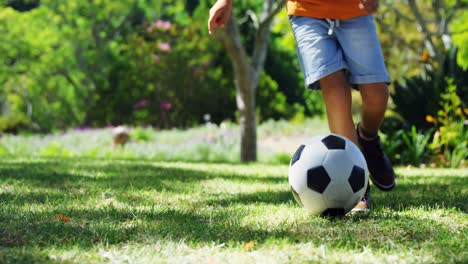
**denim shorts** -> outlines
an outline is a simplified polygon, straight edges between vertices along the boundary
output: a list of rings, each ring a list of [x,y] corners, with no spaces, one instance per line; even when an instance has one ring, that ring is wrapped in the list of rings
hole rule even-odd
[[[290,23],[296,40],[297,52],[299,60],[304,76],[306,87],[313,90],[319,89],[319,80],[324,77],[340,70],[344,69],[349,82],[354,88],[358,88],[358,84],[375,83],[390,83],[391,81],[385,65],[382,52],[375,25],[373,20],[373,16],[364,16],[346,20],[317,19],[308,17],[296,16],[289,16]]]

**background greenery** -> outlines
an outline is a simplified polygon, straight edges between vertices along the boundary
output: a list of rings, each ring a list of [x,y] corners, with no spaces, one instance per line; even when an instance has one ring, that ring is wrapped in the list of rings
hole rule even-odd
[[[452,16],[448,26],[453,43],[446,48],[440,34],[430,34],[430,38],[442,55],[436,58],[431,57],[406,0],[381,1],[381,11],[376,16],[385,57],[393,80],[391,106],[380,132],[386,152],[397,166],[398,188],[390,193],[372,191],[372,212],[366,216],[348,216],[336,221],[310,216],[294,202],[286,178],[291,153],[307,138],[328,131],[321,94],[305,91],[287,16],[284,11],[275,19],[266,66],[260,81],[257,97],[259,163],[239,164],[239,137],[231,63],[221,46],[207,34],[206,23],[209,7],[214,0],[80,0],[0,0],[0,263],[257,263],[467,263],[467,164],[468,150],[467,115],[468,23],[467,0],[422,0],[417,2],[427,20],[429,31],[436,32],[439,27],[434,21]],[[130,140],[124,147],[112,146],[112,129],[121,123],[131,126]],[[241,0],[236,2],[236,13],[241,19],[248,9],[260,11],[262,0]],[[251,17],[241,23],[244,45],[251,49],[253,28]],[[354,113],[358,116],[359,96],[354,96]],[[441,3],[449,9],[436,8]],[[450,169],[432,167],[459,167]]]
[[[235,93],[230,60],[220,45],[207,34],[206,23],[208,10],[213,2],[207,0],[187,1],[151,0],[95,1],[5,0],[0,3],[0,133],[58,133],[75,128],[100,128],[122,124],[138,127],[151,127],[155,129],[192,128],[209,121],[218,125],[224,121],[237,122]],[[432,164],[455,167],[466,166],[464,160],[468,157],[466,128],[468,91],[467,1],[441,0],[437,1],[418,1],[418,6],[427,18],[427,29],[436,33],[439,26],[434,22],[441,17],[450,21],[447,34],[453,40],[450,46],[444,45],[443,35],[431,34],[430,39],[441,53],[440,57],[431,57],[425,44],[427,40],[419,29],[414,16],[406,1],[381,1],[381,9],[376,19],[387,64],[393,79],[391,108],[382,130],[382,137],[393,162],[397,164]],[[266,66],[257,89],[257,113],[260,124],[269,120],[287,120],[299,124],[310,117],[323,118],[324,108],[320,93],[311,93],[305,89],[287,16],[284,10],[277,17],[273,27]],[[236,2],[236,13],[242,22],[241,29],[247,49],[252,47],[254,26],[250,18],[244,15],[248,9],[260,11],[262,0],[243,0]],[[359,98],[355,97],[355,105],[359,107]]]

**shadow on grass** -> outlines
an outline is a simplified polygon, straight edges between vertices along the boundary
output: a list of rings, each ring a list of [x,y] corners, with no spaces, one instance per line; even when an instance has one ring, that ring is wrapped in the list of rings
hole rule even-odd
[[[448,225],[431,220],[398,215],[372,216],[366,219],[346,218],[340,221],[329,221],[313,218],[282,224],[248,225],[243,223],[243,219],[251,213],[238,210],[218,210],[209,216],[196,211],[183,211],[167,209],[159,211],[150,211],[100,210],[89,209],[81,211],[74,210],[72,214],[77,216],[70,222],[64,223],[56,219],[49,213],[30,213],[21,221],[16,221],[0,231],[0,247],[10,248],[33,247],[45,248],[52,246],[57,247],[78,246],[82,248],[90,248],[96,245],[112,245],[129,242],[136,243],[154,243],[159,240],[182,241],[195,244],[228,243],[241,244],[254,239],[258,245],[270,239],[286,240],[290,243],[310,243],[359,250],[363,248],[370,248],[378,250],[393,250],[396,245],[417,250],[422,243],[461,243],[462,236]],[[380,229],[372,231],[361,227],[366,223]],[[2,211],[0,217],[3,222],[9,216],[4,213],[14,213]],[[453,249],[452,253],[459,253],[460,247]]]
[[[259,243],[272,238],[298,242],[311,242],[318,245],[324,244],[338,247],[390,249],[397,244],[417,249],[421,241],[444,239],[452,243],[453,228],[433,220],[392,214],[383,216],[376,213],[365,219],[349,218],[339,221],[327,221],[313,217],[275,224],[275,219],[266,225],[256,224],[246,224],[245,219],[256,214],[253,208],[232,205],[253,205],[261,203],[275,205],[292,203],[293,199],[288,190],[287,179],[272,175],[261,176],[214,172],[209,169],[190,169],[157,165],[147,162],[138,163],[71,159],[58,161],[48,160],[14,163],[0,163],[0,187],[19,182],[40,188],[56,189],[64,192],[34,193],[0,192],[0,247],[8,248],[62,246],[78,245],[84,249],[99,244],[115,244],[127,242],[150,241],[169,239],[176,241],[182,240],[193,243],[244,243],[253,239]],[[120,208],[109,207],[103,208],[80,209],[61,207],[59,212],[72,217],[72,221],[65,223],[55,218],[59,206],[52,206],[50,211],[29,210],[20,205],[34,203],[45,204],[48,198],[58,202],[71,193],[78,199],[86,199],[87,192],[80,193],[76,188],[110,189],[123,193],[130,188],[132,193],[147,190],[178,192],[197,192],[191,183],[214,179],[219,178],[248,185],[253,183],[276,184],[284,183],[286,191],[261,191],[254,193],[228,193],[216,198],[209,195],[199,198],[198,207],[181,209],[156,205],[152,208],[138,208],[149,203],[144,198],[131,194],[127,196],[135,206]],[[394,192],[386,193],[375,192],[375,208],[388,207],[396,211],[409,207],[456,208],[466,212],[466,195],[463,191],[465,178],[456,176],[440,176],[440,183],[415,185],[409,180],[402,182]],[[373,232],[361,227],[366,222],[381,228]],[[93,195],[99,195],[95,189]]]
[[[174,167],[160,166],[161,162],[150,163],[150,161],[142,162],[143,161],[98,159],[69,158],[63,159],[57,160],[47,160],[0,164],[0,175],[5,180],[28,181],[38,187],[59,188],[73,188],[79,186],[91,184],[105,188],[111,188],[119,191],[129,189],[127,188],[173,191],[180,191],[184,188],[190,190],[190,183],[197,183],[204,180],[212,180],[218,178],[241,183],[249,183],[264,182],[266,178],[271,183],[280,183],[287,182],[286,176],[282,175],[262,175],[262,177],[251,175],[246,175],[234,173],[217,171],[213,172],[206,168],[195,168],[193,169],[181,168],[176,165]],[[170,162],[166,162],[165,165],[170,164]],[[187,187],[183,187],[184,183]]]

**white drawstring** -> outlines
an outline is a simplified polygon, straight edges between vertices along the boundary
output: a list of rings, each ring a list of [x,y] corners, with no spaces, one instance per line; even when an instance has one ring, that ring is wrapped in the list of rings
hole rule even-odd
[[[332,35],[334,33],[334,29],[339,27],[340,25],[340,20],[336,19],[337,20],[327,19],[325,20],[329,23],[330,27],[328,33],[328,35]]]

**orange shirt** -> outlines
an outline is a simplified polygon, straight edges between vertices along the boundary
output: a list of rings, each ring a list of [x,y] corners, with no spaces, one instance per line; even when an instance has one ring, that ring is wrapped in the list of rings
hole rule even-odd
[[[288,13],[288,15],[304,16],[316,18],[344,19],[349,19],[353,18],[367,15],[367,11],[359,9],[359,0],[288,0],[286,5]]]

